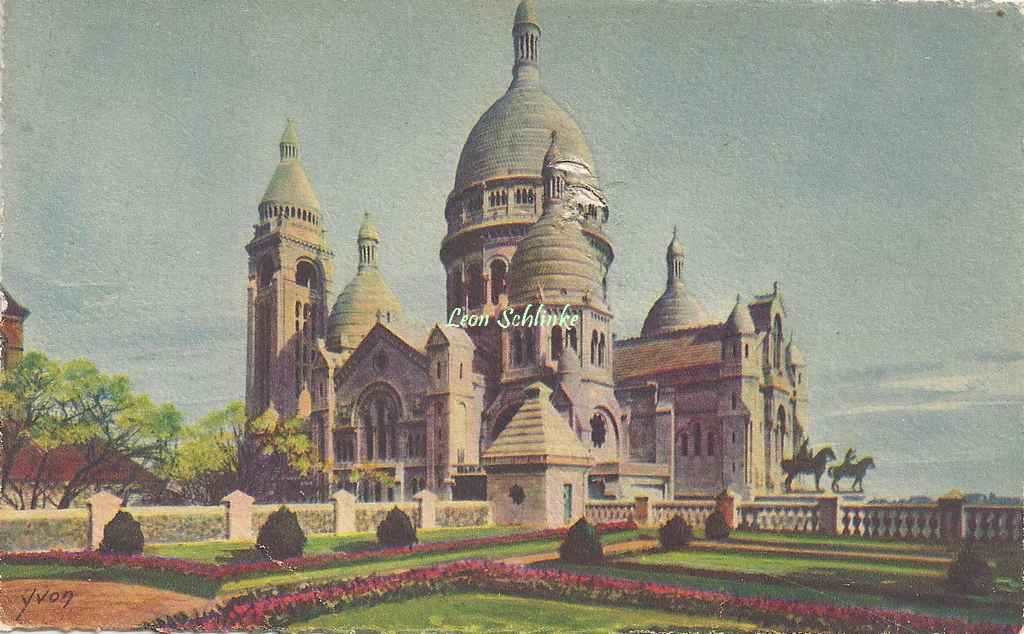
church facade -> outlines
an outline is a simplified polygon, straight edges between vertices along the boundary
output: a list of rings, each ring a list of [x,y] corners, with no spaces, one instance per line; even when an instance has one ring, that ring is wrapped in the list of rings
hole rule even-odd
[[[809,426],[804,359],[794,343],[783,338],[788,314],[778,286],[747,301],[739,297],[726,321],[711,320],[684,281],[685,248],[674,232],[665,250],[666,284],[636,337],[616,338],[614,304],[607,291],[615,250],[604,229],[610,214],[584,134],[566,111],[544,92],[540,80],[541,26],[532,2],[524,0],[516,10],[512,32],[515,69],[508,90],[481,116],[465,142],[443,212],[447,232],[440,245],[448,313],[431,327],[416,325],[386,281],[385,235],[368,213],[355,236],[357,271],[332,302],[333,256],[322,231],[323,211],[300,162],[298,133],[290,120],[279,144],[279,163],[259,207],[254,236],[246,247],[249,257],[246,406],[249,414],[304,418],[323,469],[317,484],[321,497],[343,487],[368,501],[402,500],[427,488],[445,500],[544,494],[550,507],[576,508],[585,499],[708,497],[727,489],[744,498],[781,491],[781,461],[799,446]],[[538,314],[542,306],[564,317],[502,327],[502,316]],[[451,326],[464,316],[474,326]]]

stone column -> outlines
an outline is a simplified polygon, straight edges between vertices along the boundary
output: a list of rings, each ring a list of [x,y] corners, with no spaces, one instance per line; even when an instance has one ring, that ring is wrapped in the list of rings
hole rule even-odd
[[[254,498],[239,490],[236,490],[222,499],[225,509],[227,539],[231,541],[253,541],[252,518],[252,513]]]
[[[331,496],[333,504],[334,524],[334,530],[335,534],[355,532],[355,509],[356,499],[353,494],[344,489],[340,489]]]
[[[838,534],[839,518],[839,497],[832,495],[817,498],[818,531],[823,534],[834,535]]]
[[[641,497],[636,497],[634,503],[634,516],[636,524],[640,526],[645,526],[649,525],[650,515],[649,498],[645,496]]]
[[[438,499],[436,495],[427,488],[413,496],[418,505],[420,520],[419,528],[424,529],[432,529],[436,527],[436,504]]]
[[[97,549],[102,541],[105,527],[113,518],[120,509],[123,502],[121,498],[107,492],[100,491],[87,500],[87,505],[89,514],[88,535],[88,541],[90,549]]]
[[[948,543],[954,543],[960,541],[964,536],[965,523],[964,510],[965,502],[963,497],[956,491],[937,499],[941,539]]]

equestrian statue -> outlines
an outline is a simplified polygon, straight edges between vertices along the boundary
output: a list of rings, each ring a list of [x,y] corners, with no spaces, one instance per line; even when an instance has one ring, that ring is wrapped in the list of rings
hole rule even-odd
[[[781,468],[787,474],[784,483],[784,488],[787,493],[792,491],[792,482],[795,477],[802,474],[813,474],[815,478],[815,491],[821,492],[820,479],[826,470],[827,463],[835,460],[836,456],[830,447],[822,448],[812,455],[808,445],[808,439],[804,439],[800,447],[793,458],[781,460]]]
[[[843,460],[839,465],[828,468],[828,475],[832,479],[831,490],[836,493],[840,492],[839,483],[843,478],[853,478],[853,482],[850,490],[854,492],[863,492],[863,479],[868,469],[872,469],[876,466],[871,456],[866,456],[857,460],[856,453],[851,447],[846,453]]]

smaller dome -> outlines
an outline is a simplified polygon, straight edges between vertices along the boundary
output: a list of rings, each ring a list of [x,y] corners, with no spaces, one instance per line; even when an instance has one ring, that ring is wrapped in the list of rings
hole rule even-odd
[[[320,205],[312,186],[300,163],[295,159],[286,159],[279,163],[262,199],[261,204],[272,204],[284,206],[293,206],[297,208],[309,210],[320,210]]]
[[[370,213],[366,211],[362,224],[359,229],[357,237],[358,241],[369,240],[379,242],[380,240],[380,234],[372,222]]]
[[[579,374],[580,370],[580,363],[579,358],[571,345],[565,345],[558,360],[557,370],[560,375],[568,375]]]
[[[403,317],[402,307],[397,297],[376,267],[369,267],[360,270],[339,295],[333,307],[328,321],[327,344],[329,349],[336,350],[355,348],[378,321],[385,324],[400,321]]]
[[[553,207],[548,207],[538,221],[532,225],[520,243],[510,263],[508,277],[509,303],[513,305],[536,304],[583,304],[587,301],[598,303],[602,301],[602,269],[591,245],[583,234],[580,224],[574,220],[565,218]]]
[[[286,127],[279,142],[281,144],[286,145],[299,146],[299,140],[296,128],[292,119],[288,118]]]
[[[802,353],[795,343],[791,340],[786,348],[787,363],[791,366],[796,367],[805,367],[805,361]]]
[[[649,310],[641,331],[642,336],[653,336],[707,322],[707,317],[703,305],[681,284],[674,284],[668,288]]]
[[[522,0],[518,6],[515,15],[515,24],[527,23],[539,26],[539,21],[537,17],[535,4],[534,0]]]
[[[735,335],[751,335],[755,334],[755,328],[748,306],[741,301],[741,296],[737,295],[736,303],[726,322],[726,326],[729,333]]]

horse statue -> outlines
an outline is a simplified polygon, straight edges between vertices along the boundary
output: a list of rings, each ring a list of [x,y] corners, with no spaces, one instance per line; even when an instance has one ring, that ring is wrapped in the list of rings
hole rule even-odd
[[[781,460],[781,468],[787,474],[784,483],[785,492],[792,492],[792,482],[795,477],[802,474],[813,474],[815,478],[815,490],[821,492],[820,479],[825,472],[827,463],[835,460],[836,456],[830,447],[826,447],[819,450],[813,456],[808,446],[808,440],[805,439],[793,458]]]
[[[868,469],[872,469],[876,466],[873,460],[869,455],[856,461],[856,454],[853,449],[849,449],[846,454],[842,463],[828,468],[828,474],[832,479],[831,488],[833,492],[839,493],[839,482],[845,478],[853,478],[853,482],[851,487],[851,491],[856,492],[863,492],[863,479]]]

